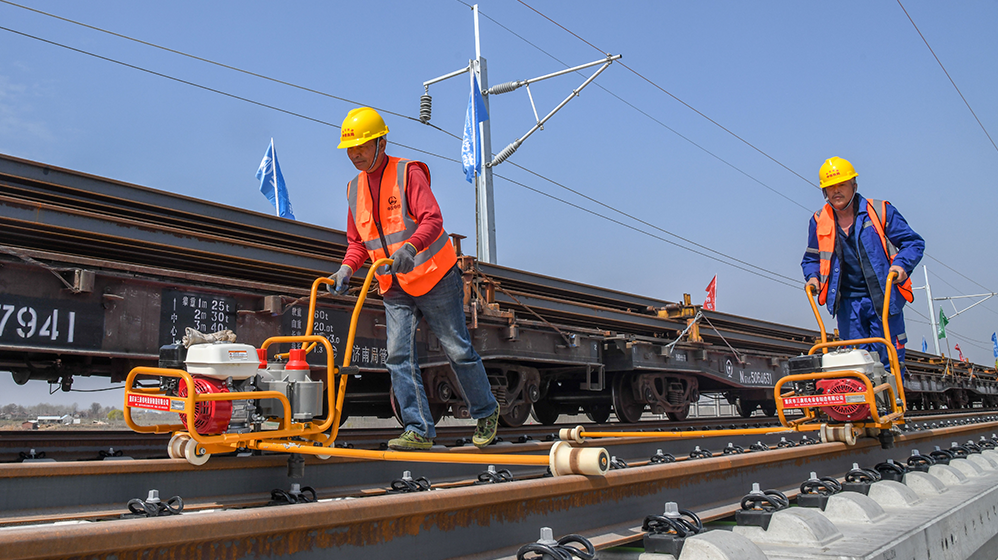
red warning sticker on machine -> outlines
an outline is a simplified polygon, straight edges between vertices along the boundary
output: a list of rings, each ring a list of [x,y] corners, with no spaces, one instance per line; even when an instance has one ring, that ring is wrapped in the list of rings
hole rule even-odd
[[[169,411],[171,399],[165,397],[142,395],[128,394],[127,405],[131,407],[141,408],[164,411]]]
[[[783,404],[784,408],[791,408],[813,406],[843,405],[847,402],[844,394],[825,394],[823,395],[810,395],[789,397],[783,398]]]

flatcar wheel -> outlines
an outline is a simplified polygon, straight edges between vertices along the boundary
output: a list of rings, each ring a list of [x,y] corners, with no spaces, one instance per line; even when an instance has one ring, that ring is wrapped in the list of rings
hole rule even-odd
[[[685,403],[687,404],[679,411],[675,412],[667,412],[668,418],[672,421],[676,421],[678,422],[686,420],[689,414],[689,403]]]
[[[615,413],[619,421],[623,423],[637,423],[640,419],[645,407],[644,403],[637,402],[633,395],[630,378],[626,376],[620,376],[615,379],[612,387],[614,408]]]
[[[542,425],[552,425],[556,423],[560,415],[560,410],[558,405],[545,400],[541,400],[533,403],[532,414],[533,418]]]
[[[772,417],[776,416],[777,411],[777,407],[775,402],[769,401],[764,401],[761,405],[762,410],[766,417]]]
[[[587,417],[593,422],[599,424],[603,424],[608,421],[611,413],[611,406],[603,404],[590,404],[583,407]]]
[[[741,417],[745,418],[749,418],[755,410],[757,405],[756,401],[751,401],[745,400],[739,397],[736,402],[735,406],[738,413]]]
[[[500,425],[513,428],[521,426],[529,418],[531,409],[531,404],[521,401],[508,408],[506,413],[500,412],[499,421]]]

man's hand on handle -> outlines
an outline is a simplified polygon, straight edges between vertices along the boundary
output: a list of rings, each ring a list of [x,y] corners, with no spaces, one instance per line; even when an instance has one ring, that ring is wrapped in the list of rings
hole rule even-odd
[[[812,287],[811,291],[817,294],[819,286],[819,280],[815,277],[807,279],[806,286]]]
[[[325,284],[327,290],[332,294],[338,294],[342,295],[346,293],[349,287],[349,281],[352,276],[354,271],[348,266],[343,264],[337,272],[329,276],[329,279],[334,280],[334,285]]]
[[[398,273],[403,274],[410,272],[415,268],[414,258],[417,253],[415,246],[410,243],[406,242],[390,256],[393,261],[390,271],[394,274]]]
[[[899,266],[895,265],[890,267],[889,272],[897,272],[897,277],[895,280],[895,284],[901,284],[907,279],[908,275],[904,269]]]

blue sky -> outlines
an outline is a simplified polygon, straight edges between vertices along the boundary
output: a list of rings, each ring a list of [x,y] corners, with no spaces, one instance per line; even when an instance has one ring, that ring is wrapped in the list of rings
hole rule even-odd
[[[738,2],[520,2],[481,1],[481,42],[491,84],[531,78],[614,54],[624,56],[563,109],[496,171],[495,198],[499,264],[674,301],[688,293],[701,302],[707,282],[718,274],[718,310],[811,328],[815,322],[798,280],[809,215],[822,205],[816,174],[823,160],[836,154],[856,164],[861,194],[892,201],[927,242],[929,276],[935,297],[998,291],[992,245],[998,237],[995,210],[998,153],[896,1],[817,3],[782,1]],[[344,185],[355,172],[343,152],[336,150],[338,126],[348,110],[360,104],[385,110],[392,154],[427,161],[448,231],[474,237],[474,193],[458,164],[468,86],[463,77],[432,85],[433,124],[446,132],[416,122],[423,82],[465,66],[476,55],[470,5],[456,0],[409,2],[149,2],[35,0],[34,9],[325,93],[309,93],[0,2],[0,26],[202,86],[195,87],[0,29],[0,152],[85,172],[267,213],[273,212],[253,175],[273,136],[298,220],[343,230],[345,223]],[[998,33],[998,3],[983,1],[948,3],[902,0],[907,10],[988,132],[998,140]],[[998,300],[991,300],[953,319],[949,337],[976,363],[993,363],[990,336],[998,327]],[[491,98],[493,152],[499,151],[535,124],[527,92],[522,90]],[[535,84],[530,90],[542,117],[584,80],[583,75],[570,75]],[[924,290],[907,312],[910,347],[918,349],[924,335],[932,348]],[[691,246],[674,235],[760,268],[751,273],[655,238]],[[583,211],[525,188],[521,184],[593,211]],[[87,407],[91,395],[64,396]],[[562,187],[573,189],[608,206],[597,205]],[[913,283],[925,285],[920,266]],[[956,300],[960,310],[974,300]]]

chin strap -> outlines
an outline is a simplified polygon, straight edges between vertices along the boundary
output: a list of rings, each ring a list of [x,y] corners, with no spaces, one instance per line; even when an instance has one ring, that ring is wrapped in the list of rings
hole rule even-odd
[[[381,145],[381,141],[383,137],[379,137],[375,139],[376,141],[376,151],[375,156],[370,167],[365,171],[368,173],[372,172],[375,168],[379,159],[380,152],[382,147]]]

